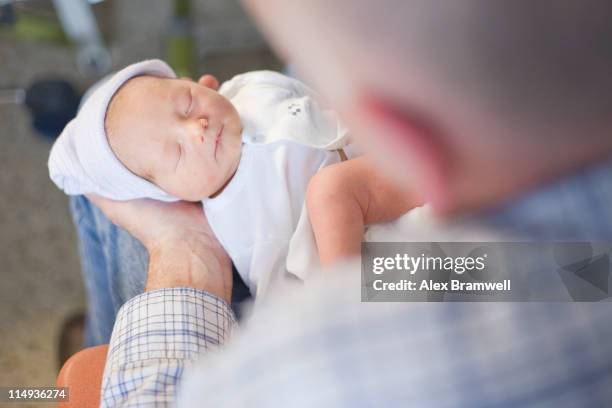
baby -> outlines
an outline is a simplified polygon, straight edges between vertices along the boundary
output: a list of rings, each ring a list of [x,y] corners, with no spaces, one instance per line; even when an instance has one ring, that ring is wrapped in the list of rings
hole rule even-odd
[[[50,177],[67,194],[95,194],[117,200],[148,198],[166,201],[201,201],[211,227],[253,294],[259,295],[276,281],[293,275],[303,280],[318,262],[316,242],[324,243],[329,259],[342,255],[342,246],[352,241],[352,252],[356,252],[363,235],[363,225],[355,230],[354,217],[348,217],[351,225],[343,223],[347,214],[338,214],[334,207],[345,199],[368,206],[351,194],[333,197],[325,193],[325,180],[315,183],[324,186],[313,191],[317,202],[311,210],[316,216],[316,222],[311,224],[305,202],[308,186],[313,176],[327,166],[337,166],[353,156],[347,142],[347,134],[331,113],[321,107],[314,92],[297,80],[269,71],[252,72],[237,76],[222,85],[217,93],[216,79],[205,75],[197,83],[187,79],[177,79],[173,71],[162,61],[151,60],[131,65],[112,76],[90,93],[75,119],[69,123],[53,147],[49,161]],[[338,175],[347,192],[353,191],[373,177],[359,177],[359,157],[353,165],[328,172],[332,180]],[[329,212],[319,203],[334,199]],[[362,210],[360,220],[368,222],[368,213]],[[330,237],[324,232],[333,229]]]

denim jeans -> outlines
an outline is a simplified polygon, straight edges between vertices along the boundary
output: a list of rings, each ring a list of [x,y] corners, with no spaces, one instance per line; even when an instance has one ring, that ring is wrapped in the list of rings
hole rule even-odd
[[[96,207],[85,196],[72,196],[70,200],[70,208],[77,233],[82,272],[88,301],[85,334],[85,347],[109,342],[117,313],[121,306],[128,300],[144,291],[148,261],[148,253],[141,243],[124,230],[116,226]],[[233,267],[234,282],[232,296],[232,306],[235,312],[239,312],[238,304],[251,297],[248,289]]]
[[[109,342],[116,315],[121,305],[131,298],[143,292],[145,283],[148,263],[148,253],[141,243],[124,230],[112,224],[108,218],[84,196],[75,196],[70,198],[70,207],[77,234],[82,272],[88,301],[85,336],[85,345],[90,346]]]

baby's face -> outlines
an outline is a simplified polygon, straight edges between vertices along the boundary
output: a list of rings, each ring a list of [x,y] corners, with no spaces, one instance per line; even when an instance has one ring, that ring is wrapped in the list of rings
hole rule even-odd
[[[229,101],[212,89],[187,79],[167,79],[148,76],[132,78],[114,95],[107,112],[105,122],[107,136],[112,149],[117,157],[131,172],[152,182],[168,193],[183,200],[198,201],[221,190],[236,170],[240,157],[242,127],[238,113]]]

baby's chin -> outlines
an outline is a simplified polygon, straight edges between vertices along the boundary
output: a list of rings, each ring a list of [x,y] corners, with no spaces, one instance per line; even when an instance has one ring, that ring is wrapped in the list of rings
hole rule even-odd
[[[177,195],[178,198],[184,201],[195,202],[200,202],[205,199],[208,198],[216,192],[209,190],[211,189],[195,189],[192,191],[186,191],[181,194]]]
[[[170,184],[164,186],[160,185],[167,193],[183,201],[198,202],[208,198],[216,197],[229,183],[234,175],[240,162],[241,152],[240,146],[234,151],[228,152],[222,157],[223,163],[214,168],[214,171],[201,171],[198,176],[193,176],[193,179],[200,181],[196,183],[186,183],[175,180]]]
[[[208,197],[211,193],[206,188],[198,186],[199,187],[185,188],[185,186],[180,186],[180,188],[165,188],[164,191],[170,195],[178,199],[183,201],[194,202],[199,202],[203,200]]]
[[[207,196],[199,196],[187,195],[185,196],[180,197],[182,196],[176,197],[183,201],[192,202],[200,202],[209,197]]]
[[[208,198],[216,196],[223,188],[226,184],[226,182],[221,180],[214,180],[216,181],[205,186],[200,186],[185,190],[177,194],[173,195],[183,201],[196,202],[200,202]]]

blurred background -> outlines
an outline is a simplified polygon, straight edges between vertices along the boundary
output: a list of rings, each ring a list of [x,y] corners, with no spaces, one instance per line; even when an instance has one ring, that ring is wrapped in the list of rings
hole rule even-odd
[[[75,234],[68,209],[68,199],[49,181],[46,164],[50,147],[66,120],[73,116],[80,96],[87,88],[105,75],[132,62],[154,57],[166,59],[181,75],[214,74],[222,81],[238,73],[256,69],[282,69],[281,65],[246,16],[237,0],[0,0],[0,369],[0,386],[49,386],[54,384],[58,369],[58,346],[61,329],[67,318],[85,310],[85,303]]]

